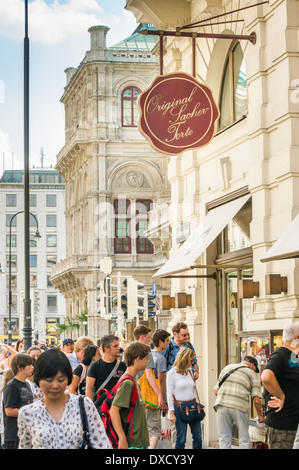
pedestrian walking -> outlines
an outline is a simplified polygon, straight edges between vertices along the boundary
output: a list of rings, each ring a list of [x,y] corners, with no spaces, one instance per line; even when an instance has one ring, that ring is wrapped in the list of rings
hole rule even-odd
[[[40,388],[34,383],[33,374],[31,376],[26,379],[30,386],[33,394],[33,399],[34,401],[43,398],[43,394]],[[33,360],[33,366],[35,365],[36,361],[40,355],[44,352],[40,347],[36,346],[33,346],[29,348],[27,352]]]
[[[18,418],[19,436],[20,440],[19,449],[79,449],[83,440],[83,427],[80,413],[79,396],[66,393],[66,387],[72,383],[72,369],[69,361],[63,352],[56,348],[45,351],[37,360],[34,369],[34,381],[41,389],[44,395],[43,399],[23,407],[20,411]],[[92,401],[85,397],[84,402],[87,417],[90,440],[92,447],[96,449],[110,449],[111,447],[107,437],[100,417]]]
[[[251,402],[252,397],[258,416],[258,422],[262,423],[264,419],[262,405],[262,392],[257,359],[251,356],[245,356],[241,363],[231,364],[225,367],[221,372],[214,388],[214,392],[217,398],[214,405],[217,415],[217,421],[219,445],[220,449],[231,449],[233,424],[235,423],[238,429],[239,437],[239,449],[251,449],[251,443],[249,433],[249,425]]]
[[[154,410],[152,414],[154,423],[153,430],[154,432],[150,433],[150,449],[155,449],[161,436],[161,413],[165,416],[168,410],[166,395],[166,383],[167,363],[166,359],[162,354],[163,351],[168,348],[170,333],[163,329],[159,329],[154,332],[152,339],[154,348],[151,352],[154,362],[154,371],[155,377],[159,380],[163,403],[162,408]]]
[[[267,391],[266,401],[268,406],[265,420],[267,441],[269,445],[270,449],[292,449],[295,444],[295,439],[299,421],[299,366],[298,350],[299,340],[299,322],[293,322],[284,328],[282,337],[283,341],[283,345],[272,353],[264,369],[261,377],[264,386]],[[298,445],[298,439],[296,439],[296,449]]]
[[[172,329],[173,336],[166,350],[162,352],[167,361],[167,370],[169,371],[172,367],[175,361],[177,355],[181,348],[187,347],[194,351],[193,345],[188,341],[189,337],[189,332],[187,324],[183,322],[177,322]],[[193,374],[194,380],[197,380],[199,376],[198,371],[198,366],[196,356],[193,362]]]
[[[163,408],[163,397],[158,384],[155,379],[154,371],[155,367],[154,358],[152,352],[150,352],[148,358],[148,362],[145,370],[141,370],[137,375],[137,380],[141,382],[143,373],[149,384],[157,398],[157,408],[154,409],[147,404],[147,401],[141,389],[141,393],[145,404],[145,409],[150,439],[150,448],[155,448],[161,433],[161,422],[160,413]],[[134,329],[133,333],[135,341],[139,342],[144,345],[149,346],[151,342],[151,329],[144,325],[140,325]]]
[[[3,412],[4,434],[4,440],[3,449],[17,449],[19,444],[17,419],[21,408],[33,402],[33,396],[31,388],[26,379],[32,375],[33,371],[33,359],[27,354],[23,353],[19,353],[12,357],[11,368],[14,374],[14,378],[7,384],[3,391]]]
[[[113,335],[106,335],[101,338],[102,357],[91,364],[87,372],[86,385],[86,396],[95,402],[97,398],[97,395],[100,389],[104,388],[111,390],[126,370],[126,365],[123,361],[119,361],[118,359],[120,348],[119,340],[117,336]]]
[[[72,382],[69,388],[69,393],[74,394],[78,394],[85,395],[86,389],[86,380],[88,368],[90,367],[91,363],[97,360],[101,357],[98,345],[92,345],[88,344],[85,349],[83,358],[81,363],[74,369]]]
[[[4,431],[3,412],[3,392],[7,384],[14,378],[14,374],[12,370],[13,369],[8,368],[2,373],[0,373],[0,449],[3,448],[2,446],[4,442]]]
[[[118,449],[146,449],[149,445],[149,437],[145,409],[137,380],[137,374],[145,369],[148,361],[148,356],[150,352],[150,348],[144,344],[139,342],[133,342],[124,350],[124,357],[127,368],[124,376],[130,376],[134,381],[138,391],[138,398],[133,410],[131,424],[132,428],[129,427],[129,432],[125,434],[122,423],[127,421],[130,408],[130,403],[134,388],[134,383],[130,380],[124,380],[120,385],[113,400],[110,411],[110,415],[113,426],[118,436]]]
[[[17,353],[15,349],[8,345],[1,343],[0,344],[0,372],[10,368],[11,366],[11,361],[13,356]]]
[[[36,361],[38,358],[43,352],[40,347],[36,346],[32,346],[28,349],[27,354],[28,354]]]
[[[94,344],[94,343],[91,338],[83,336],[81,336],[75,342],[71,339],[70,338],[63,341],[63,349],[71,364],[73,370],[81,363],[83,358],[84,354],[85,347],[89,344]],[[74,348],[72,352],[70,353],[65,351],[72,350],[70,349]]]
[[[187,423],[181,419],[179,409],[183,402],[197,402],[197,396],[196,387],[192,371],[192,365],[196,353],[189,348],[182,348],[177,355],[171,370],[167,374],[166,380],[167,400],[169,412],[169,418],[171,422],[175,424],[176,430],[176,438],[175,449],[184,449],[185,447],[187,434]],[[202,449],[202,436],[201,423],[199,420],[189,424],[192,436],[193,444],[193,449]]]

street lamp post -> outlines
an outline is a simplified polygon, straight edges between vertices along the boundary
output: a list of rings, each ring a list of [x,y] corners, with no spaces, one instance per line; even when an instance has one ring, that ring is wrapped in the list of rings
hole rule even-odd
[[[12,343],[11,319],[12,301],[11,277],[11,255],[12,257],[11,250],[11,234],[12,222],[15,217],[19,214],[25,212],[23,211],[19,211],[12,216],[10,220],[9,237],[9,311],[8,332],[8,344],[11,345]],[[36,216],[30,212],[29,214],[35,219],[37,228],[36,232],[34,236],[36,238],[40,238],[40,236],[38,226],[38,222]],[[29,330],[30,338],[30,344],[26,350],[24,346],[24,348],[25,352],[31,346],[32,340],[32,334],[31,321],[30,323],[30,332]],[[25,324],[25,319],[26,313],[24,308],[24,310],[24,326]],[[29,243],[28,241],[28,245],[29,247]]]
[[[30,260],[29,233],[29,48],[28,25],[28,0],[25,0],[25,26],[24,49],[24,260],[25,272],[24,271],[25,280],[24,317],[23,338],[23,348],[25,352],[31,347],[32,341],[31,301],[30,296],[30,275],[29,258]]]

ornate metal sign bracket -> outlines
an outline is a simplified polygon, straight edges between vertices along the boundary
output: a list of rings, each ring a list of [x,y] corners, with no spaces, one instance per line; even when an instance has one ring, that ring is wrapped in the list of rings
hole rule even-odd
[[[160,46],[160,75],[163,75],[163,39],[165,36],[182,37],[188,37],[192,38],[192,73],[195,78],[196,66],[195,54],[196,38],[207,38],[239,40],[247,40],[256,45],[256,33],[254,32],[248,35],[229,34],[197,32],[186,32],[181,30],[198,27],[202,27],[244,21],[243,19],[239,19],[209,23],[209,21],[220,18],[221,17],[264,4],[268,4],[270,0],[266,0],[258,3],[224,13],[193,23],[181,27],[177,27],[175,31],[151,30],[143,30],[139,31],[140,34],[149,35],[154,35],[159,36]]]

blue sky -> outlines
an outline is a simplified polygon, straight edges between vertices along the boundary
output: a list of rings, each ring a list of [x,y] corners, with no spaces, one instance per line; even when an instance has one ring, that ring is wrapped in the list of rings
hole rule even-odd
[[[64,109],[60,101],[66,81],[64,70],[68,67],[78,67],[90,45],[89,27],[100,24],[111,27],[107,37],[108,47],[129,36],[137,26],[134,15],[125,9],[126,0],[29,0],[29,13],[28,17],[30,49],[30,166],[40,166],[40,149],[43,148],[45,166],[55,165],[57,154],[64,145]],[[24,0],[0,0],[0,175],[4,169],[23,168],[23,71],[24,57],[23,53],[24,35]]]

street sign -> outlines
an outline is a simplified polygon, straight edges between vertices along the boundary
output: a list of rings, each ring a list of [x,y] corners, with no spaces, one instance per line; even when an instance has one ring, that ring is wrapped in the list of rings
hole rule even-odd
[[[156,298],[157,294],[157,288],[155,280],[152,285],[152,293]]]
[[[176,155],[190,149],[196,149],[205,146],[212,140],[220,113],[213,96],[212,90],[206,85],[198,81],[192,76],[186,73],[181,72],[157,76],[149,87],[140,95],[138,101],[140,116],[138,124],[140,133],[144,135],[154,149],[165,154]]]

